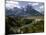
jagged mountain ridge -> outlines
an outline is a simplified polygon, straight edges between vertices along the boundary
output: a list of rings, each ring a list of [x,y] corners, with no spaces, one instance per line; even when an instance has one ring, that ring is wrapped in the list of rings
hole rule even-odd
[[[27,7],[25,8],[22,7],[21,9],[16,7],[15,6],[13,10],[11,9],[8,10],[7,8],[5,14],[6,12],[6,16],[42,16],[44,15],[34,9],[33,10],[32,6],[28,5],[24,7]],[[26,9],[26,11],[23,10]]]

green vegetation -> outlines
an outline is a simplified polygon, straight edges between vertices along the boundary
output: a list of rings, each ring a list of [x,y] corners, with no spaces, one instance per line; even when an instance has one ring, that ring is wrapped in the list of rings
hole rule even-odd
[[[44,32],[44,20],[36,21],[34,20],[36,19],[26,19],[23,17],[16,17],[10,16],[12,17],[7,16],[6,19],[6,27],[7,33],[31,33],[40,32]]]

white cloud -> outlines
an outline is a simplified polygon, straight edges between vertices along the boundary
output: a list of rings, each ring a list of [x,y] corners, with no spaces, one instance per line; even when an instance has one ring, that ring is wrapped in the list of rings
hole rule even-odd
[[[12,1],[6,1],[6,3],[15,4],[20,4],[18,2]]]
[[[32,3],[32,6],[39,5],[39,3]]]
[[[30,5],[34,6],[39,5],[39,3],[27,3]]]
[[[27,4],[31,4],[33,3],[29,3]]]
[[[42,5],[37,8],[35,9],[41,13],[44,11],[44,6]]]
[[[45,7],[43,5],[39,7],[40,9]]]
[[[39,7],[39,9],[41,12],[44,11],[44,6],[43,5]]]
[[[12,8],[16,7],[20,8],[19,3],[20,2],[10,1],[6,1],[6,8],[10,9],[14,9]]]
[[[22,7],[25,8],[25,6]]]
[[[21,8],[20,6],[16,6],[16,7]]]

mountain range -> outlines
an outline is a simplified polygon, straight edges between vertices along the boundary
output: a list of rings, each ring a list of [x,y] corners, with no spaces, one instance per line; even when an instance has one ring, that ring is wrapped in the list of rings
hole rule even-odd
[[[24,7],[26,8],[21,7],[21,8],[14,7],[13,9],[9,9],[9,11],[6,7],[5,11],[5,15],[8,16],[43,16],[43,14],[39,12],[34,9],[33,9],[31,5],[27,5],[27,6]]]

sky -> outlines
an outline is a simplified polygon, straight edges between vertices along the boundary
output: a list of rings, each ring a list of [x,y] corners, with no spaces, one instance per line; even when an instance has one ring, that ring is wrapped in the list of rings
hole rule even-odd
[[[40,2],[33,2],[21,1],[14,1],[10,0],[12,1],[6,1],[6,8],[11,9],[15,8],[13,7],[18,7],[19,8],[24,7],[24,9],[27,4],[31,5],[34,9],[40,12],[44,11],[44,3]]]

